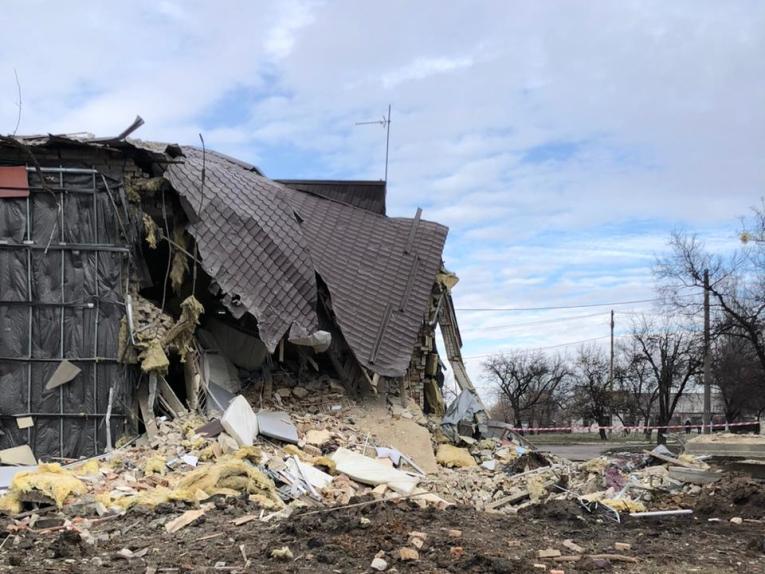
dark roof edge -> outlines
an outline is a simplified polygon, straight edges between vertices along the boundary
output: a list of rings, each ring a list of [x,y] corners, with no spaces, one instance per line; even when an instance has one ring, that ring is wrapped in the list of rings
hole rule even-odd
[[[338,184],[344,184],[363,185],[378,186],[380,185],[387,186],[387,182],[384,180],[355,180],[333,179],[283,179],[280,178],[272,180],[284,184]]]

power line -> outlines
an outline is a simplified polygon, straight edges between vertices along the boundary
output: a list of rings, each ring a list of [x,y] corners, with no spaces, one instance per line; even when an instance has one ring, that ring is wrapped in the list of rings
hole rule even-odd
[[[566,322],[598,317],[605,317],[609,315],[610,311],[604,311],[600,312],[571,316],[560,316],[532,321],[527,321],[519,323],[505,323],[497,325],[482,325],[478,327],[481,331],[494,331],[504,329],[510,329],[522,327],[528,327],[549,324],[556,324],[560,322]],[[614,314],[620,316],[631,316],[642,317],[655,315],[655,313],[648,313],[644,311],[626,311],[613,311]]]
[[[565,343],[548,346],[529,348],[508,349],[511,350],[532,351],[553,349],[576,345],[595,341],[611,337],[609,335],[602,336]],[[499,349],[497,352],[463,357],[463,360],[465,360],[488,357],[505,351]],[[629,335],[617,335],[616,338],[628,336]]]
[[[556,306],[528,307],[502,308],[456,308],[457,311],[466,312],[512,312],[535,311],[560,310],[600,307],[616,306],[664,301],[664,298],[653,298],[647,299],[614,302],[585,304],[578,305]],[[677,297],[688,297],[696,294],[687,294],[685,295],[677,295]]]
[[[532,321],[519,323],[496,325],[489,325],[481,328],[481,330],[486,331],[501,329],[509,329],[519,327],[533,326],[538,325],[568,321],[605,316],[608,312],[601,312],[567,317],[558,317],[545,319],[537,321]]]
[[[490,312],[511,311],[535,311],[556,310],[573,309],[612,306],[645,303],[661,300],[655,297],[651,299],[635,300],[630,301],[603,303],[561,306],[527,307],[505,308],[457,308],[456,311],[469,312],[481,312],[486,311]]]
[[[524,352],[546,350],[571,346],[597,341],[611,337],[611,334],[601,336],[548,346],[536,347],[519,347],[508,349],[499,349],[494,352],[477,355],[468,356],[464,356],[462,360],[466,360],[489,357],[501,353],[511,351],[520,351]],[[679,328],[667,333],[661,332],[643,334],[650,337],[664,336],[668,334],[679,334],[683,333],[692,334],[704,332],[699,329]],[[614,339],[619,339],[633,336],[633,333],[622,333],[624,334],[614,335]]]

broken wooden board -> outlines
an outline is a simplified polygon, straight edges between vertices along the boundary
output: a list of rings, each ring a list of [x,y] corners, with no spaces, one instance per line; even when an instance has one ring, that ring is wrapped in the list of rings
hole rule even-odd
[[[165,530],[169,533],[174,533],[184,528],[199,518],[206,513],[206,508],[201,508],[199,509],[189,510],[172,520],[168,521],[165,525]]]
[[[157,382],[157,389],[161,398],[166,402],[174,417],[177,418],[188,413],[187,409],[185,407],[164,377],[159,376]]]
[[[704,485],[713,483],[721,479],[722,475],[718,472],[700,469],[675,466],[670,466],[668,470],[669,477],[682,482],[698,485]]]
[[[154,415],[154,411],[149,407],[148,386],[146,383],[142,383],[139,387],[137,397],[141,414],[149,440],[150,441],[157,437],[158,431]]]
[[[636,558],[632,557],[618,554],[590,554],[586,557],[596,560],[598,559],[618,562],[637,563],[640,561]]]
[[[224,430],[218,418],[214,418],[201,426],[195,429],[195,433],[199,434],[207,438],[212,438],[216,437],[221,434]]]
[[[565,539],[562,543],[563,546],[570,550],[579,554],[584,553],[585,549],[581,546],[577,544],[570,539]]]
[[[643,450],[643,453],[668,463],[686,468],[698,470],[699,469],[698,465],[691,464],[676,458],[669,456],[653,451]]]
[[[259,515],[254,514],[244,515],[230,521],[236,526],[240,526],[245,524],[259,519]]]
[[[507,495],[497,500],[492,502],[486,506],[486,510],[494,510],[506,505],[510,504],[514,504],[531,496],[528,490],[520,490],[512,494]]]

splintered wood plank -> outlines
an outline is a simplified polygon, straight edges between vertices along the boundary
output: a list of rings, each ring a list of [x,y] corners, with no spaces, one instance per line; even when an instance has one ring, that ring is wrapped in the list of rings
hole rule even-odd
[[[157,437],[158,431],[154,415],[153,409],[150,409],[149,405],[148,388],[147,384],[143,383],[139,387],[137,398],[142,417],[149,440],[150,441]]]
[[[187,413],[188,411],[178,397],[164,377],[159,376],[157,384],[158,391],[163,399],[167,402],[169,406],[174,413],[176,417]]]

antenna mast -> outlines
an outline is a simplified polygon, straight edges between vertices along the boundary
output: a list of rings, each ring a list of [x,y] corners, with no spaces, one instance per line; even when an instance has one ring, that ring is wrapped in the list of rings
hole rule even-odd
[[[387,112],[387,116],[383,116],[381,120],[360,122],[356,122],[355,125],[380,125],[386,129],[386,144],[385,161],[384,180],[387,184],[388,174],[389,150],[391,115],[391,105],[389,104]]]

